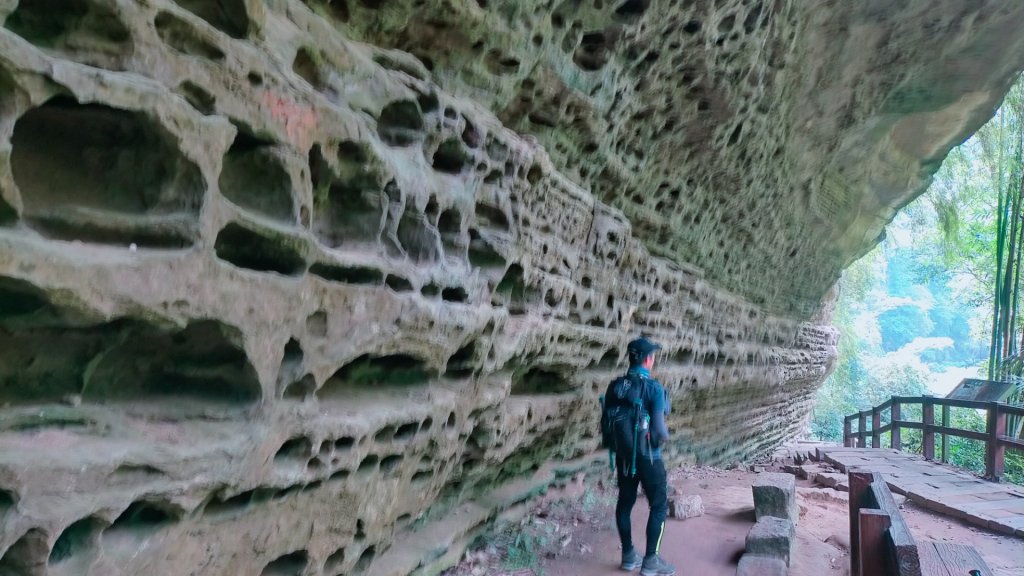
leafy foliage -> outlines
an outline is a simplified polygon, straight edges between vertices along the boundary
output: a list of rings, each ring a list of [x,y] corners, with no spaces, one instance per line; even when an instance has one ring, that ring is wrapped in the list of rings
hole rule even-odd
[[[882,347],[884,351],[889,352],[896,351],[917,338],[929,335],[932,331],[934,326],[928,315],[920,307],[913,305],[903,305],[886,311],[880,314],[878,318],[882,339]]]
[[[884,243],[844,272],[834,321],[840,332],[839,355],[835,370],[820,390],[810,432],[817,438],[841,441],[843,416],[880,403],[892,395],[921,395],[937,375],[952,368],[1008,368],[1006,374],[1024,379],[1024,357],[1019,356],[1021,339],[1019,286],[1024,240],[1024,81],[1020,81],[1010,92],[996,116],[973,137],[950,152],[927,192],[896,215]],[[949,460],[973,471],[984,471],[984,443],[951,437]],[[972,410],[954,410],[951,425],[971,430],[985,430],[984,418]],[[1024,480],[1024,454],[1008,451],[1006,477],[1017,482]],[[904,450],[920,450],[920,432],[909,430],[903,434]],[[1023,385],[1017,401],[1024,400]]]
[[[920,395],[926,393],[925,376],[912,366],[888,364],[878,365],[870,361],[880,354],[863,336],[857,325],[856,318],[864,313],[870,295],[883,287],[876,270],[881,263],[881,251],[876,250],[854,264],[846,271],[840,285],[841,295],[837,307],[834,321],[840,332],[838,364],[819,392],[811,426],[813,436],[820,439],[841,442],[844,416],[878,404],[895,395]]]

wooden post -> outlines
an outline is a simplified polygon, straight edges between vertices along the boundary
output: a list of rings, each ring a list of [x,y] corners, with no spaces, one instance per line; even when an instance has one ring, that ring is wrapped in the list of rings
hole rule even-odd
[[[949,451],[949,439],[948,434],[943,433],[941,444],[942,450],[941,463],[948,463]],[[948,428],[950,425],[950,409],[948,405],[942,405],[942,426]]]
[[[844,417],[844,430],[843,443],[844,447],[853,447],[852,428],[851,424],[852,420],[852,417]]]
[[[935,450],[935,434],[933,429],[934,423],[934,405],[932,397],[927,396],[922,398],[923,444],[923,455],[926,460],[934,460]]]
[[[857,438],[858,440],[857,447],[862,448],[866,447],[866,411],[862,411],[858,413],[858,434]]]
[[[884,552],[886,548],[886,533],[891,525],[889,514],[881,510],[871,509],[860,509],[859,514],[859,571],[856,576],[880,576],[887,573],[886,555]]]
[[[872,410],[872,448],[881,448],[881,443],[880,435],[878,431],[881,426],[881,415],[877,407],[873,407]]]
[[[872,473],[856,467],[848,468],[849,499],[851,575],[861,575],[860,558],[861,554],[860,537],[860,508],[866,504],[869,509],[872,503],[866,503],[864,499],[871,499],[870,486],[873,479]]]
[[[901,418],[900,404],[896,401],[894,396],[891,411],[891,421],[892,425],[891,440],[890,444],[892,449],[897,450],[901,450],[901,430],[898,422]]]
[[[882,473],[874,472],[872,476],[872,481],[869,487],[870,494],[868,498],[873,508],[889,513],[891,525],[886,536],[887,544],[885,551],[886,560],[889,567],[885,574],[895,576],[922,576],[923,572],[921,568],[919,549],[905,521],[902,517]]]
[[[1001,411],[999,402],[991,402],[988,410],[987,427],[989,436],[986,451],[986,472],[989,480],[1000,481],[1004,471],[1005,448],[998,439],[1006,434],[1006,413]]]

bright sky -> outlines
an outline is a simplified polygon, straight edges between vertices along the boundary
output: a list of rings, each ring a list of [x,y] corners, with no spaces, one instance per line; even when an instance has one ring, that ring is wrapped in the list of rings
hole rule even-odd
[[[943,337],[935,338],[917,338],[898,350],[887,354],[874,360],[878,365],[902,366],[908,365],[925,374],[927,378],[926,384],[933,394],[940,397],[945,397],[963,378],[978,378],[983,377],[978,367],[950,367],[941,372],[933,372],[928,365],[921,361],[920,354],[929,349],[942,349],[953,345],[952,339]]]

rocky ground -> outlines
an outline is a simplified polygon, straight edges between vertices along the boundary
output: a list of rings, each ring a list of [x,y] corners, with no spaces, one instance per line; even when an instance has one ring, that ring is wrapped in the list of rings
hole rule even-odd
[[[791,576],[849,576],[848,498],[841,481],[829,487],[815,481],[834,483],[838,478],[822,464],[814,462],[795,463],[792,450],[780,459],[754,466],[728,469],[705,467],[682,467],[670,472],[670,482],[678,493],[700,496],[706,512],[701,516],[684,520],[668,519],[662,553],[679,568],[680,575],[732,576],[744,547],[746,533],[754,523],[753,501],[750,486],[759,472],[805,469],[812,473],[797,479],[800,520],[797,527],[798,541],[790,572]],[[566,491],[541,501],[522,519],[506,522],[491,536],[481,539],[459,565],[447,571],[444,576],[588,576],[621,574],[617,568],[620,550],[613,519],[615,491],[609,472],[603,471],[576,480]],[[976,547],[997,576],[1024,576],[1024,540],[997,535],[923,509],[910,502],[902,502],[903,513],[916,538],[967,544]],[[634,537],[643,533],[647,509],[642,499],[634,513]]]

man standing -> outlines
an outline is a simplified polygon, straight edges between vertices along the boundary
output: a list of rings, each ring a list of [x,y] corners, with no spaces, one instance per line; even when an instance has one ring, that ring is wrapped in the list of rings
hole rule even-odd
[[[660,447],[669,437],[664,417],[668,410],[665,389],[649,374],[655,362],[655,353],[662,347],[646,338],[641,337],[629,343],[627,349],[630,367],[626,375],[615,380],[610,384],[605,399],[605,410],[602,416],[602,427],[617,458],[616,470],[619,490],[616,512],[616,522],[622,546],[622,570],[632,571],[639,567],[641,576],[673,576],[676,568],[658,555],[668,510],[667,497],[667,474],[662,460]],[[636,501],[638,486],[642,486],[650,505],[650,512],[646,529],[646,553],[642,560],[633,545],[631,531],[631,512]]]

